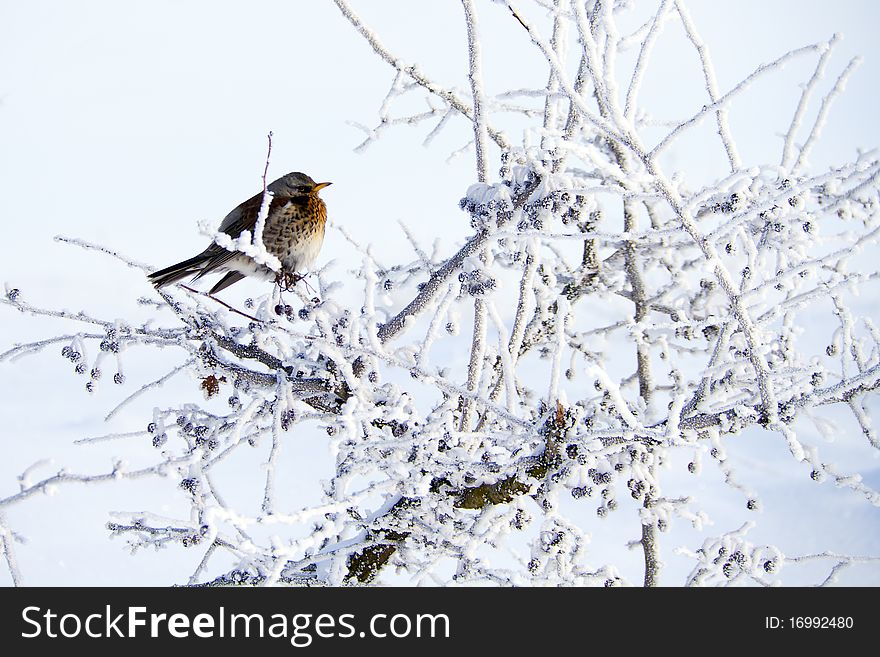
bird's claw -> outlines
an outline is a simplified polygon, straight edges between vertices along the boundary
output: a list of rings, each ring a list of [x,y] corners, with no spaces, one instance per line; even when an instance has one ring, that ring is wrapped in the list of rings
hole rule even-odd
[[[304,276],[294,272],[282,271],[276,275],[276,283],[282,292],[291,291],[299,281],[304,279]]]

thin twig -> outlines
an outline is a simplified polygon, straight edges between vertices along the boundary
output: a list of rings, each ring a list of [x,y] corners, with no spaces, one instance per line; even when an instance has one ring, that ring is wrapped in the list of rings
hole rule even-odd
[[[262,324],[266,322],[235,308],[218,298],[212,295],[195,289],[184,284],[179,284],[180,287],[194,294],[208,298],[220,304],[229,310],[242,316],[250,320],[258,322]]]
[[[346,0],[333,0],[345,17],[368,42],[373,49],[381,58],[398,71],[406,75],[416,83],[443,100],[452,108],[473,122],[474,118],[473,110],[452,91],[443,88],[435,83],[418,69],[416,65],[410,65],[395,57],[379,40],[373,31],[368,28],[352,9]],[[491,127],[487,126],[488,135],[504,150],[509,149],[510,145],[508,139],[499,132]]]
[[[268,169],[270,164],[270,160],[272,149],[272,145],[273,131],[270,130],[267,135],[268,144],[265,162],[264,170],[262,176],[263,190],[264,195],[267,188],[267,179]]]

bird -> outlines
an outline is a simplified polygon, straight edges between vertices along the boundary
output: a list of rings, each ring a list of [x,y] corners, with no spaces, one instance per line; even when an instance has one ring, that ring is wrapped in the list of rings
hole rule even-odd
[[[280,260],[283,271],[275,272],[243,253],[228,250],[214,242],[196,256],[149,274],[148,278],[157,289],[193,275],[195,280],[214,272],[228,272],[207,292],[212,296],[249,275],[264,280],[299,280],[298,272],[309,269],[316,259],[323,243],[327,213],[326,205],[318,195],[319,191],[333,183],[327,182],[316,183],[310,176],[300,172],[291,172],[270,183],[265,189],[273,194],[266,217],[262,237],[266,250]],[[260,192],[237,206],[222,221],[218,230],[236,240],[244,230],[253,233],[263,202],[264,193]]]

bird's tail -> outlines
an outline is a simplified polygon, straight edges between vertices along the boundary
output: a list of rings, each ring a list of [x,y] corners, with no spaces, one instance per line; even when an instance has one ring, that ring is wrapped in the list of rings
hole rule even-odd
[[[157,289],[203,271],[204,266],[211,257],[203,253],[186,260],[149,274],[148,278]]]

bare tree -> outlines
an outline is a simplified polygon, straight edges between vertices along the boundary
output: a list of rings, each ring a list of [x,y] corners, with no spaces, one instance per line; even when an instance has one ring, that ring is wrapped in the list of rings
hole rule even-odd
[[[397,124],[426,124],[426,142],[455,120],[471,125],[476,180],[460,201],[474,232],[454,255],[429,254],[413,239],[414,259],[383,265],[360,243],[362,306],[346,306],[324,272],[316,276],[316,294],[297,286],[298,309],[284,303],[278,290],[234,312],[183,286],[141,300],[156,319],[138,325],[30,305],[18,289],[7,289],[6,307],[33,315],[64,319],[76,326],[72,333],[14,346],[0,360],[58,348],[90,386],[131,347],[174,350],[179,359],[160,379],[140,385],[124,403],[147,394],[158,401],[143,430],[117,437],[154,444],[155,463],[133,471],[118,464],[100,476],[60,472],[36,481],[26,476],[19,492],[0,500],[0,547],[16,582],[20,579],[3,510],[57,485],[152,476],[188,495],[190,515],[171,519],[147,512],[121,512],[108,527],[135,547],[179,542],[204,552],[189,584],[330,584],[396,581],[435,583],[485,581],[503,584],[715,584],[782,581],[782,567],[812,561],[829,564],[820,583],[831,583],[843,568],[880,557],[831,553],[792,555],[748,540],[749,525],[732,527],[716,516],[720,534],[710,534],[696,485],[682,494],[665,490],[663,465],[683,454],[696,483],[706,460],[755,511],[761,495],[742,483],[726,452],[735,435],[756,433],[785,442],[792,467],[819,482],[829,480],[879,506],[880,496],[855,473],[836,468],[804,434],[812,414],[826,407],[859,432],[839,428],[835,436],[872,456],[880,446],[864,400],[880,386],[880,334],[869,316],[858,316],[852,298],[877,283],[878,159],[875,150],[817,173],[808,162],[831,108],[858,61],[845,65],[829,91],[819,92],[838,38],[786,52],[726,90],[717,83],[709,52],[681,0],[661,0],[647,22],[629,32],[620,27],[629,3],[606,0],[461,1],[468,45],[467,91],[447,87],[389,50],[345,0],[333,0],[347,20],[392,69],[393,79],[375,128],[367,128],[363,148]],[[775,161],[751,165],[740,155],[728,112],[751,84],[798,58],[813,61]],[[639,98],[655,46],[672,23],[685,32],[705,82],[703,104],[668,125],[656,120]],[[479,17],[515,24],[536,59],[546,67],[546,87],[490,94],[485,83]],[[285,444],[294,439],[326,444],[328,481],[313,481],[320,503],[305,506],[284,493],[291,475],[277,464]],[[704,121],[715,129],[690,163],[711,152],[723,156],[726,172],[708,185],[697,172],[674,168],[668,155]],[[610,546],[619,553],[632,546],[643,552],[643,575],[635,580],[612,561],[598,565],[591,553],[611,515],[630,530],[631,543]],[[252,448],[266,454],[260,470],[235,473],[260,491],[251,509],[227,503],[217,466]],[[161,402],[161,385],[184,372],[196,375],[205,403]],[[694,561],[686,581],[661,580],[663,556],[674,549]],[[705,535],[702,545],[663,544],[662,535],[675,523],[688,523]],[[396,114],[399,100],[424,96],[425,112]],[[127,266],[150,270],[103,247],[64,237],[67,242],[111,255]],[[211,558],[221,551],[233,556],[236,568],[218,570]],[[524,128],[521,143],[498,125],[502,119]],[[633,66],[617,63],[629,52]]]

